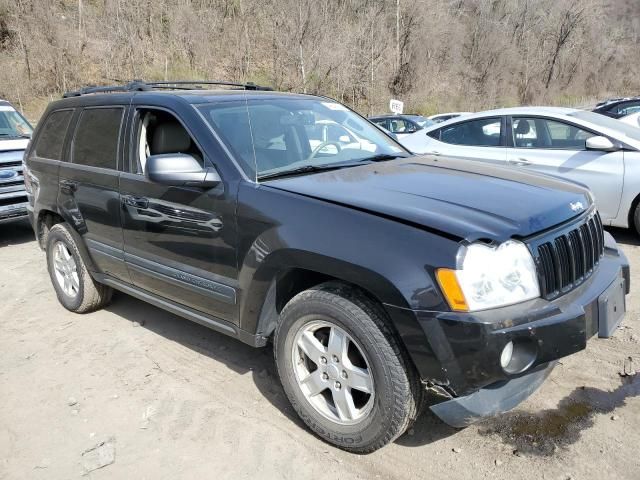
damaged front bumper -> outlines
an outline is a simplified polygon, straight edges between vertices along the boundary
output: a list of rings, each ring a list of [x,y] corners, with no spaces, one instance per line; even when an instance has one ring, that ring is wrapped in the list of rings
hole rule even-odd
[[[606,234],[605,251],[596,271],[580,286],[560,297],[550,301],[541,298],[502,308],[470,313],[413,311],[427,339],[431,355],[425,356],[416,364],[424,381],[437,386],[451,398],[447,401],[431,406],[431,410],[447,423],[455,427],[463,427],[483,417],[495,415],[513,408],[532,394],[544,381],[552,370],[556,360],[584,349],[589,339],[597,333],[602,337],[610,336],[623,318],[625,309],[625,295],[629,293],[629,266],[626,258],[610,235]],[[511,341],[516,352],[520,345],[521,367],[510,373],[502,367],[500,359],[503,350]]]

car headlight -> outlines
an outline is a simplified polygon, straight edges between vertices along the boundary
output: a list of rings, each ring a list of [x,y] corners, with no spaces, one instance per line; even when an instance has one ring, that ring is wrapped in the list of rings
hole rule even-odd
[[[509,240],[496,247],[480,243],[475,243],[462,247],[458,254],[458,269],[454,270],[441,268],[437,270],[438,281],[451,308],[458,311],[474,311],[504,306],[539,297],[540,293],[534,261],[527,247],[521,242]]]

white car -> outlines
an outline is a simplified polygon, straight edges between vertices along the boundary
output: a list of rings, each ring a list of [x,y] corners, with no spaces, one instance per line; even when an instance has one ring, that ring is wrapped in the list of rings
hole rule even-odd
[[[431,120],[436,123],[440,123],[451,119],[472,114],[474,112],[451,112],[447,113],[443,113],[434,115],[427,117],[430,121]]]
[[[587,185],[594,195],[604,224],[620,227],[635,227],[640,233],[640,129],[606,116],[577,109],[547,107],[516,107],[477,113],[461,118],[453,119],[422,130],[400,140],[405,147],[415,153],[447,156],[535,171],[562,177]]]
[[[635,127],[636,127],[640,128],[640,112],[637,112],[623,117],[618,120],[625,123],[626,123]]]

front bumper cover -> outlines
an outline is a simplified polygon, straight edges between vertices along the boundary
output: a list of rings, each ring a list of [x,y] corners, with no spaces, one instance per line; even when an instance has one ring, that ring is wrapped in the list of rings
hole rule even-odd
[[[488,387],[483,388],[469,395],[455,398],[431,406],[430,409],[442,420],[451,426],[458,428],[463,428],[482,418],[499,414],[512,409],[530,396],[542,385],[557,363],[552,362],[546,365],[542,365],[528,375],[503,382],[499,382]]]
[[[595,272],[581,285],[561,297],[548,301],[541,298],[506,307],[470,313],[450,312],[413,311],[428,343],[428,353],[413,358],[423,380],[440,386],[455,398],[430,408],[443,419],[454,426],[465,425],[475,419],[509,410],[528,397],[544,380],[556,360],[584,349],[589,338],[600,332],[600,336],[608,336],[617,326],[617,322],[603,326],[599,320],[602,315],[605,292],[611,293],[622,288],[624,292],[617,296],[623,299],[630,289],[629,263],[611,236],[605,234],[605,252]],[[500,365],[500,355],[506,343],[525,339],[536,346],[536,358],[524,373],[509,376]]]

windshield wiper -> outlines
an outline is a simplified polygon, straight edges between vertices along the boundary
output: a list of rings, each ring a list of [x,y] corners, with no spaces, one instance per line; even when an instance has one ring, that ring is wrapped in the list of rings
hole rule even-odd
[[[342,166],[336,165],[307,165],[305,166],[299,167],[287,170],[279,171],[271,173],[267,173],[262,175],[258,177],[258,180],[263,180],[283,177],[301,174],[332,170],[335,169],[342,168]]]
[[[372,156],[363,158],[358,161],[361,162],[375,162],[393,160],[399,158],[407,158],[407,155],[399,154],[377,154]]]
[[[361,165],[360,161],[338,162],[332,164],[312,165],[307,165],[291,169],[268,173],[258,176],[258,180],[270,179],[302,174],[322,172],[355,166]]]

